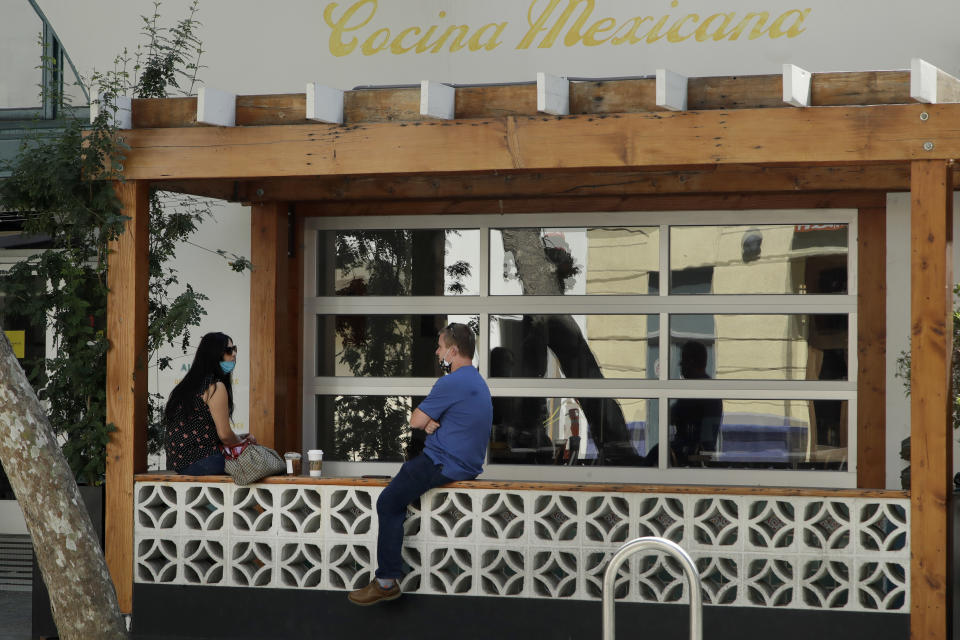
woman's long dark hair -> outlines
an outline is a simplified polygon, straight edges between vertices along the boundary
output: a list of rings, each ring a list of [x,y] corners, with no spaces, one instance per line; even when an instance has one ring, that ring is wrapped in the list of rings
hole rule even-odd
[[[229,411],[231,418],[234,408],[231,378],[231,374],[223,372],[219,364],[225,354],[228,343],[232,342],[231,338],[222,332],[213,332],[205,335],[200,340],[192,365],[180,383],[176,385],[170,394],[165,410],[165,417],[170,420],[180,407],[189,405],[193,398],[203,393],[209,384],[210,379],[224,383],[228,396]]]

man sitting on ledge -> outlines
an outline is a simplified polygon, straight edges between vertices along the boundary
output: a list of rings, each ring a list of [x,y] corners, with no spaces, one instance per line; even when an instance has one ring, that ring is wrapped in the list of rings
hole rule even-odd
[[[423,453],[406,462],[378,498],[377,511],[379,522],[376,577],[365,587],[352,592],[347,596],[354,604],[367,605],[398,598],[401,594],[399,582],[403,575],[401,554],[404,522],[408,505],[430,489],[455,481],[473,479],[481,473],[490,436],[492,420],[492,404],[489,389],[472,362],[475,350],[475,337],[471,327],[453,322],[439,333],[436,353],[444,370],[450,372],[435,383],[430,393],[411,415],[411,428],[426,430],[427,435]]]

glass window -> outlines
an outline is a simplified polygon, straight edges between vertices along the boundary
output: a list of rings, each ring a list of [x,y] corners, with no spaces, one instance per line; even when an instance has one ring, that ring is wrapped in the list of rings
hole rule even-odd
[[[317,315],[317,376],[375,377],[437,377],[441,373],[435,353],[438,334],[449,323],[458,322],[470,325],[477,333],[479,325],[479,316],[415,315]],[[475,353],[474,362],[479,362]]]
[[[494,464],[533,464],[579,466],[657,466],[655,447],[658,438],[657,401],[647,399],[526,397],[495,396],[493,400],[493,427],[488,461]]]
[[[843,314],[792,315],[782,314],[675,314],[670,316],[670,379],[819,380],[847,380],[848,334],[848,316]]]
[[[479,291],[479,231],[475,229],[390,229],[386,230],[357,230],[325,231],[319,233],[318,260],[318,296],[450,296],[477,295]]]
[[[670,231],[670,294],[847,294],[848,224],[815,224],[771,225],[671,226]]]
[[[320,395],[316,397],[317,419],[317,440],[326,460],[357,462],[401,462],[422,451],[424,432],[411,430],[409,424],[412,409],[422,401],[424,397],[369,395]]]
[[[659,344],[656,334],[660,316],[648,315],[612,315],[527,314],[523,315],[490,315],[490,348],[489,377],[552,378],[629,378],[652,379],[657,377],[655,363],[658,356]]]
[[[651,275],[656,275],[659,264],[659,227],[597,227],[593,228],[528,228],[490,229],[490,295],[632,295],[655,294],[650,288]]]
[[[711,398],[683,398],[669,400],[669,465],[673,467],[715,467],[844,470],[847,464],[847,419],[848,403],[844,400],[738,400]]]

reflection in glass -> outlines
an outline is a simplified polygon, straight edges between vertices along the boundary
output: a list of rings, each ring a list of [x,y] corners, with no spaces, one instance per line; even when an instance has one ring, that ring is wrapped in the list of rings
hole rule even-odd
[[[623,315],[601,314],[579,315],[557,314],[538,314],[534,315],[490,315],[490,377],[559,378],[627,378],[652,379],[657,377],[653,365],[658,344],[655,334],[659,317],[652,315]]]
[[[669,419],[670,467],[776,468],[793,469],[842,470],[847,469],[847,400],[722,400],[714,398],[683,398],[670,400]]]
[[[659,227],[598,227],[594,228],[525,228],[491,229],[490,246],[490,295],[636,295],[651,294],[651,277],[657,274],[659,262]]]
[[[670,294],[846,294],[847,288],[848,224],[797,224],[791,225],[718,226],[671,226],[670,231]]]
[[[658,435],[657,400],[646,399],[507,397],[493,397],[493,423],[489,459],[492,464],[515,464],[635,466],[656,466],[657,460],[649,454],[656,444]]]
[[[701,378],[761,380],[847,380],[848,332],[848,316],[844,314],[791,315],[783,314],[671,314],[670,319],[670,379]],[[684,357],[690,344],[698,344],[706,355],[703,367],[691,367]]]
[[[441,373],[435,353],[438,333],[450,322],[466,323],[477,333],[479,329],[479,316],[445,315],[317,315],[317,376],[373,377],[438,377]],[[473,362],[478,362],[476,355]]]
[[[383,462],[400,462],[419,453],[422,448],[422,436],[417,450],[409,425],[412,408],[419,405],[424,397],[396,396],[376,396],[318,395],[316,399],[317,417],[317,442],[327,460],[358,462],[378,461]],[[413,433],[423,434],[419,431]]]
[[[321,231],[318,235],[318,296],[446,296],[479,295],[479,230],[409,229],[386,230],[355,230]]]

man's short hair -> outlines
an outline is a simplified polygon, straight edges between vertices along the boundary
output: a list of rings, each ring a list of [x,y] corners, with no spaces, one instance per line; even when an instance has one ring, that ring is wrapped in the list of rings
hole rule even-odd
[[[476,346],[476,338],[474,332],[468,325],[460,323],[449,323],[440,333],[444,342],[447,347],[456,346],[460,354],[470,359],[474,357]]]

